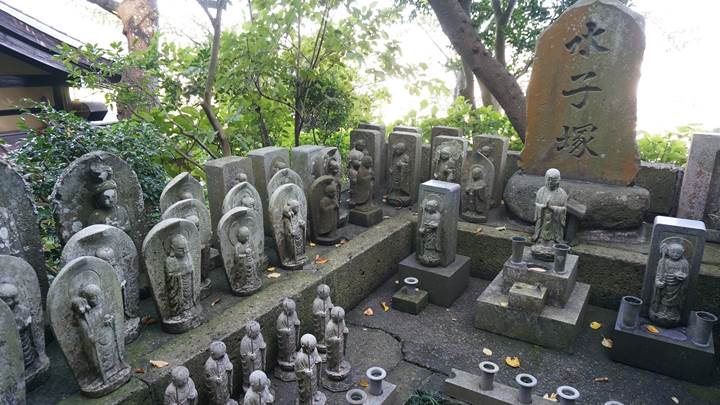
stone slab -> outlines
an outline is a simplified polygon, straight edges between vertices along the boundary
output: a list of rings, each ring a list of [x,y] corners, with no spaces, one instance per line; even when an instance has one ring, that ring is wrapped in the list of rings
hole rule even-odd
[[[323,147],[316,145],[300,145],[291,149],[291,157],[290,168],[299,175],[303,183],[303,190],[308,193],[310,186],[314,180],[322,174],[323,168],[322,169],[323,158],[322,153]]]
[[[446,267],[427,267],[417,262],[415,252],[400,262],[398,267],[399,279],[403,279],[407,277],[416,277],[419,281],[419,286],[428,292],[430,302],[438,306],[449,307],[465,290],[469,281],[470,265],[469,258],[461,255],[457,255],[455,261]]]
[[[382,394],[378,396],[371,395],[367,390],[368,397],[365,405],[399,405],[402,403],[399,398],[397,391],[397,385],[390,383],[386,381],[382,381]]]
[[[708,229],[720,230],[720,203],[720,134],[712,133],[698,133],[693,136],[686,168],[682,183],[678,206],[677,216],[683,218],[701,220],[705,222]]]
[[[635,180],[635,185],[648,190],[650,194],[650,204],[648,208],[648,215],[659,215],[674,216],[677,211],[681,187],[684,176],[684,172],[683,168],[672,164],[641,162],[640,169]]]
[[[520,282],[515,282],[510,288],[508,294],[508,303],[509,307],[523,310],[534,313],[541,313],[547,299],[547,287],[539,285],[532,285]]]
[[[209,160],[204,165],[206,177],[206,182],[213,234],[213,245],[217,247],[217,237],[216,233],[218,223],[223,214],[222,206],[225,195],[233,186],[239,183],[241,179],[240,175],[244,175],[249,183],[254,185],[254,179],[252,163],[249,157],[231,156]]]
[[[676,332],[672,335],[654,334],[647,331],[644,326],[650,321],[642,317],[637,328],[630,330],[621,327],[621,318],[617,317],[612,336],[613,346],[610,352],[610,358],[615,361],[676,378],[701,384],[712,381],[715,367],[715,352],[713,343],[707,347],[700,347],[693,344],[688,340],[677,340],[668,336],[683,337],[688,338],[681,332]],[[711,334],[710,341],[714,341]]]
[[[460,179],[462,175],[463,164],[468,151],[468,140],[457,136],[443,135],[436,135],[432,141],[431,158],[432,156],[431,171],[431,178],[438,180],[456,183],[460,183]],[[445,170],[440,169],[440,153],[441,149],[445,149],[449,153],[450,157]]]
[[[650,193],[646,189],[635,186],[629,187],[569,180],[561,180],[561,187],[568,193],[570,198],[586,205],[586,213],[580,224],[582,228],[618,230],[639,228],[643,222],[644,215],[650,205]],[[534,223],[534,195],[543,186],[545,181],[543,176],[523,174],[517,171],[509,180],[505,187],[503,199],[507,208],[524,222]]]
[[[548,28],[538,38],[532,73],[527,92],[527,132],[520,165],[527,174],[543,175],[548,168],[558,168],[565,178],[626,186],[631,184],[639,169],[640,160],[635,135],[637,102],[636,95],[645,45],[644,21],[642,16],[616,0],[581,0],[570,7]]]
[[[386,159],[388,181],[387,200],[391,205],[397,205],[406,206],[411,204],[416,201],[420,175],[420,167],[422,151],[422,139],[421,135],[415,132],[402,132],[394,131],[389,135],[387,149],[387,161]],[[396,193],[397,198],[389,191],[392,184],[393,170],[397,173],[403,173],[402,183],[399,187],[400,193]],[[393,149],[398,143],[403,143],[405,147],[405,153],[394,158],[394,153]],[[401,170],[395,167],[394,161],[398,162],[402,161],[404,169]],[[392,203],[396,200],[402,200],[402,203]]]
[[[450,266],[456,257],[457,237],[457,225],[459,216],[460,202],[460,187],[458,184],[434,180],[430,180],[421,184],[418,196],[418,221],[423,221],[423,203],[427,200],[433,199],[439,202],[439,210],[441,214],[440,233],[439,237],[441,254],[440,266]],[[416,247],[422,243],[420,235],[418,231]]]
[[[431,179],[431,161],[432,163],[431,154],[431,144],[423,143],[421,148],[421,155],[420,172],[419,179],[420,183],[427,181]]]
[[[443,390],[446,395],[465,402],[472,405],[515,405],[520,403],[517,401],[518,389],[494,381],[493,389],[485,391],[480,389],[480,376],[472,374],[452,367],[452,377],[445,379]],[[532,400],[532,404],[546,405],[557,404],[557,402],[546,400],[539,396],[533,395]]]
[[[519,264],[514,263],[509,259],[503,264],[503,293],[507,293],[510,288],[514,283],[519,282],[531,285],[541,284],[547,288],[547,304],[561,307],[565,305],[570,297],[577,280],[579,256],[572,254],[568,254],[566,258],[564,272],[560,273],[554,271],[554,262],[545,262],[535,259],[532,255],[530,247],[525,247],[523,257],[523,263]],[[528,270],[535,268],[546,269],[546,272],[538,271]]]
[[[373,172],[375,176],[374,197],[380,197],[384,194],[384,190],[387,178],[383,174],[385,171],[385,160],[387,155],[384,131],[384,127],[382,131],[374,129],[357,129],[350,132],[350,147],[352,148],[356,141],[362,139],[365,143],[366,150],[373,160]]]
[[[492,186],[492,207],[500,206],[502,200],[504,185],[504,175],[506,168],[508,145],[508,138],[496,135],[489,135],[485,134],[473,136],[473,151],[479,151],[486,147],[490,148],[486,156],[492,163],[494,167],[494,180]]]
[[[391,306],[398,311],[409,313],[415,315],[419,314],[427,305],[429,301],[429,295],[427,291],[418,289],[414,294],[408,294],[405,290],[405,288],[400,288],[392,297]]]
[[[540,314],[534,314],[508,307],[508,296],[502,293],[502,275],[498,275],[483,292],[477,300],[474,324],[476,328],[546,347],[560,350],[569,349],[583,325],[582,320],[586,309],[590,286],[582,283],[576,283],[571,295],[564,308],[546,305]]]
[[[269,215],[268,204],[270,196],[267,191],[267,185],[274,174],[282,168],[289,168],[290,161],[289,150],[284,148],[273,146],[269,146],[260,149],[256,149],[248,153],[248,156],[251,160],[253,169],[254,185],[260,196],[263,204],[264,228],[266,235],[270,236],[272,233],[272,228],[269,221]]]
[[[349,222],[353,224],[366,227],[370,227],[382,222],[384,214],[381,208],[376,207],[373,209],[368,211],[353,209],[349,211]]]

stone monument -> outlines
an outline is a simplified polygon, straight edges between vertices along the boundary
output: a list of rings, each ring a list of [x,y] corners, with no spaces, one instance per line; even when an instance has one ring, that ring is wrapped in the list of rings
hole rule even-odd
[[[301,349],[297,353],[294,360],[294,370],[296,377],[298,389],[298,396],[296,401],[296,405],[324,405],[326,402],[326,395],[320,391],[321,379],[320,371],[322,362],[321,358],[316,348],[316,338],[310,334],[304,334],[300,341]]]
[[[183,366],[175,366],[171,372],[171,383],[165,388],[163,405],[197,405],[198,397],[198,393],[196,389],[194,381],[190,377],[189,370]]]
[[[94,398],[103,396],[122,386],[130,379],[132,372],[125,359],[124,336],[125,332],[121,290],[116,273],[111,265],[102,259],[85,255],[70,262],[62,268],[50,287],[47,302],[50,321],[55,336],[68,364],[78,383],[83,394]]]
[[[401,132],[394,132],[390,134],[388,141],[388,151],[387,162],[388,170],[387,203],[397,207],[402,207],[410,205],[414,202],[417,195],[420,166],[422,137],[417,133]]]
[[[73,235],[68,241],[62,251],[60,262],[62,266],[82,256],[93,256],[108,262],[113,268],[121,287],[123,308],[125,319],[125,342],[130,343],[138,337],[140,328],[139,291],[139,257],[138,252],[131,238],[123,231],[112,226],[96,224],[88,227]]]
[[[50,198],[53,203],[59,235],[62,243],[67,242],[71,236],[88,226],[95,224],[111,225],[122,230],[132,238],[138,248],[141,246],[145,230],[143,193],[135,173],[127,163],[118,157],[108,152],[97,151],[86,154],[72,162],[58,178]]]
[[[23,351],[21,339],[15,326],[16,324],[15,314],[4,302],[0,301],[0,363],[2,366],[0,369],[0,402],[4,404],[13,405],[13,404],[24,405],[26,402],[26,387],[24,369]]]
[[[565,244],[565,229],[567,218],[568,195],[560,186],[560,172],[556,169],[548,169],[545,175],[545,186],[539,189],[535,198],[535,230],[532,237],[534,244],[531,249],[533,256],[541,260],[552,261],[554,256],[554,244]]]
[[[448,138],[464,138],[464,130],[460,128],[453,127],[439,126],[435,126],[431,128],[430,139],[431,151],[431,155],[434,155],[436,143],[435,139],[439,136],[444,136]]]
[[[209,345],[210,355],[206,361],[204,366],[206,387],[208,394],[208,403],[214,405],[237,405],[237,401],[231,398],[233,391],[234,380],[233,375],[233,365],[226,352],[226,345],[222,341],[216,340]]]
[[[264,227],[263,214],[263,208],[259,194],[255,188],[247,182],[241,182],[232,188],[227,194],[223,203],[223,215],[232,209],[238,207],[245,207],[251,210],[251,214],[255,217],[258,224],[262,222]],[[265,251],[265,240],[264,236],[268,233],[263,229],[263,235],[259,236],[255,242],[257,245],[257,251],[260,258],[259,268],[262,273],[269,265],[269,259]]]
[[[262,277],[260,267],[260,244],[264,236],[261,217],[256,215],[250,209],[242,207],[232,209],[221,218],[218,227],[218,234],[225,271],[231,290],[236,294],[242,296],[251,294],[259,290],[262,286]]]
[[[348,156],[348,168],[353,166],[349,160],[357,160],[358,167],[362,162],[362,155],[368,155],[372,160],[372,172],[378,176],[376,186],[373,193],[373,197],[382,197],[385,186],[385,175],[386,171],[384,163],[387,155],[384,127],[375,129],[367,128],[359,128],[350,132],[350,143],[353,147]]]
[[[430,180],[420,186],[418,210],[419,212],[416,235],[416,251],[399,263],[399,276],[402,280],[407,277],[415,277],[426,288],[429,295],[429,301],[437,305],[448,307],[460,296],[467,286],[469,278],[470,262],[468,256],[456,255],[457,241],[457,225],[460,201],[460,185],[436,180]]]
[[[407,277],[402,280],[403,284],[401,288],[393,295],[391,303],[393,308],[399,311],[409,313],[415,315],[419,314],[428,304],[428,295],[427,291],[418,288],[419,280],[414,277]]]
[[[679,198],[677,217],[703,221],[707,229],[707,240],[720,243],[720,134],[709,134],[699,133],[693,135],[687,165],[682,181],[682,185]]]
[[[330,320],[327,322],[324,333],[324,339],[327,349],[327,363],[323,370],[327,378],[323,380],[323,387],[334,392],[338,392],[347,391],[352,385],[352,379],[350,378],[351,366],[347,359],[347,341],[349,330],[346,326],[345,321],[345,312],[342,307],[334,306],[330,313]]]
[[[307,260],[305,249],[307,230],[307,204],[304,193],[300,187],[294,184],[286,184],[279,187],[270,198],[270,218],[279,256],[281,267],[288,270],[295,270],[302,269]]]
[[[269,389],[270,382],[265,373],[261,370],[256,370],[250,374],[250,385],[246,391],[243,402],[243,405],[265,405],[274,403],[274,398]]]
[[[704,250],[706,231],[702,221],[657,216],[654,222],[646,271],[641,297],[626,296],[622,299],[613,334],[614,345],[609,354],[612,360],[697,383],[710,382],[714,366],[714,347],[712,329],[718,317],[708,312],[692,310],[697,292],[700,267]]]
[[[0,255],[0,300],[5,303],[14,315],[16,329],[20,338],[25,380],[27,389],[33,389],[45,380],[50,362],[45,350],[45,337],[44,318],[39,283],[31,266],[24,260],[15,256]]]
[[[284,298],[281,302],[281,311],[277,319],[276,324],[278,348],[277,361],[277,365],[274,369],[275,376],[283,381],[295,381],[294,369],[295,359],[299,341],[300,321],[296,312],[296,304],[292,299]]]
[[[254,180],[252,163],[249,157],[230,156],[221,158],[209,160],[205,163],[206,182],[208,197],[208,201],[211,214],[211,220],[213,232],[217,231],[217,225],[223,214],[222,205],[225,197],[229,190],[241,182],[247,182],[254,185]],[[217,239],[215,235],[213,241],[213,245],[217,247]],[[261,199],[257,199],[259,204]]]
[[[267,348],[261,330],[260,324],[257,321],[253,320],[247,323],[245,327],[245,334],[241,340],[240,345],[240,356],[242,367],[242,388],[247,393],[250,389],[252,385],[252,375],[257,371],[263,371],[266,366],[266,356]]]
[[[308,195],[309,202],[311,229],[311,240],[318,244],[325,245],[334,245],[340,242],[341,238],[337,231],[339,224],[340,207],[337,181],[334,177],[327,175],[323,175],[315,180],[310,187]]]
[[[194,328],[202,322],[202,307],[200,303],[200,290],[201,278],[200,261],[201,247],[199,233],[195,225],[190,221],[183,219],[173,218],[161,221],[152,228],[146,237],[143,244],[142,253],[147,269],[156,305],[161,318],[163,330],[169,333],[181,333]]]
[[[492,205],[492,199],[494,188],[495,178],[498,177],[493,164],[481,151],[474,147],[473,151],[467,156],[463,164],[461,174],[461,189],[462,193],[461,206],[461,217],[468,222],[481,223],[486,222],[489,211]]]
[[[161,194],[159,204],[161,213],[163,213],[172,205],[182,200],[193,199],[203,202],[205,201],[205,194],[202,186],[189,172],[182,172],[176,176],[166,185]]]
[[[323,356],[327,352],[327,348],[325,344],[325,328],[330,318],[330,312],[334,306],[331,299],[331,291],[329,286],[325,284],[320,284],[317,289],[316,293],[316,297],[313,302],[312,310],[313,322],[313,334],[321,337],[317,345],[318,352]]]
[[[478,135],[473,137],[473,150],[478,151],[490,160],[495,170],[494,180],[492,183],[492,193],[491,208],[497,207],[501,205],[504,187],[505,170],[507,158],[508,146],[508,138],[496,135]]]
[[[289,151],[284,148],[272,146],[262,148],[253,150],[248,153],[248,156],[251,160],[253,169],[254,185],[260,195],[262,203],[264,216],[264,228],[267,236],[271,236],[272,227],[270,227],[268,205],[271,194],[267,191],[267,185],[270,180],[279,170],[290,167],[290,160]]]
[[[300,145],[291,149],[291,169],[300,177],[303,190],[307,193],[312,182],[323,174],[324,170],[323,163],[323,147],[316,145]],[[269,192],[270,196],[273,193]]]
[[[48,287],[47,273],[39,230],[37,212],[30,189],[21,175],[12,168],[9,163],[0,158],[0,190],[4,190],[0,195],[0,254],[20,257],[30,264],[39,282],[42,302],[45,303]]]
[[[532,73],[527,93],[527,127],[525,143],[520,162],[521,171],[509,178],[504,194],[504,201],[512,213],[528,222],[532,222],[533,207],[528,206],[524,196],[531,195],[543,185],[542,176],[548,168],[558,168],[568,180],[563,187],[581,203],[587,206],[587,214],[582,220],[583,227],[598,229],[636,229],[642,224],[643,215],[649,205],[649,191],[632,185],[640,165],[635,133],[636,119],[636,92],[645,43],[643,18],[616,0],[581,0],[568,8],[538,39]]]
[[[352,208],[349,214],[349,221],[354,224],[369,227],[380,223],[383,219],[383,212],[381,208],[375,205],[373,198],[376,188],[375,172],[373,170],[373,161],[371,155],[363,155],[359,161],[352,161],[353,167],[357,167],[348,173],[350,181],[350,199],[349,204]]]
[[[432,151],[432,165],[431,167],[432,179],[455,183],[460,183],[461,173],[468,147],[468,142],[463,138],[454,136],[438,135],[433,138]]]
[[[269,196],[273,196],[272,195],[276,189],[282,185],[287,184],[293,184],[298,185],[301,189],[305,190],[305,186],[303,180],[298,173],[293,170],[289,168],[285,168],[278,171],[270,180],[267,185],[267,191]],[[309,191],[309,185],[308,188]]]

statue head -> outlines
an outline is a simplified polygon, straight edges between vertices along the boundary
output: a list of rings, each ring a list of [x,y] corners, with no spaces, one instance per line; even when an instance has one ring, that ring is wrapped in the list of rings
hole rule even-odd
[[[286,205],[286,210],[288,213],[292,213],[296,215],[298,214],[300,205],[298,200],[294,199],[289,199]]]
[[[490,146],[486,145],[480,148],[480,153],[485,156],[488,157],[489,157],[492,152],[492,148]]]
[[[100,299],[102,292],[99,286],[95,284],[90,283],[82,287],[79,293],[80,297],[86,300],[86,301],[90,307],[96,307],[100,303]]]
[[[361,165],[361,161],[357,159],[351,159],[350,162],[351,167],[356,170],[360,170],[359,169]]]
[[[225,356],[226,352],[226,347],[225,343],[219,340],[215,340],[211,342],[209,349],[211,356],[214,360],[220,360]]]
[[[183,388],[187,385],[189,378],[189,371],[186,367],[182,366],[177,366],[172,369],[171,374],[172,381],[173,385],[179,388]]]
[[[451,155],[450,151],[448,147],[441,147],[439,151],[439,158],[444,161],[450,159]]]
[[[255,199],[248,195],[241,199],[241,202],[242,206],[252,209],[256,208],[255,207]]]
[[[669,243],[666,248],[668,256],[673,260],[679,260],[684,256],[684,252],[685,250],[681,243]]]
[[[239,226],[237,233],[237,237],[238,241],[244,244],[247,243],[250,238],[251,233],[250,232],[249,228],[245,226],[241,226],[240,228]]]
[[[247,323],[245,327],[246,333],[249,337],[253,339],[257,338],[260,334],[261,330],[260,324],[256,321],[252,320]]]
[[[96,257],[103,260],[108,262],[112,262],[114,258],[115,254],[113,248],[109,246],[102,246],[95,250],[95,257]]]
[[[373,164],[373,160],[371,156],[369,155],[365,155],[361,160],[362,164],[365,168],[369,169],[371,168]]]
[[[191,222],[195,225],[195,228],[199,230],[200,228],[200,219],[198,214],[193,208],[189,214],[189,215],[185,217],[185,219]]]
[[[328,161],[327,166],[327,172],[333,175],[339,174],[340,170],[340,165],[336,158],[332,158]]]
[[[288,316],[294,313],[296,309],[296,305],[294,301],[293,300],[289,298],[285,298],[282,302],[282,311]]]
[[[238,184],[242,182],[247,182],[248,180],[248,178],[246,174],[242,172],[241,172],[235,177],[234,182],[234,184]]]
[[[366,143],[364,139],[357,139],[354,144],[354,148],[359,151],[363,151],[365,149],[366,145]]]
[[[79,296],[78,296],[71,298],[71,308],[74,313],[78,315],[83,315],[89,308],[87,301],[83,298]]]
[[[303,352],[307,354],[309,354],[315,351],[316,350],[317,342],[316,337],[311,334],[306,334],[301,337],[300,342],[301,347]]]
[[[96,189],[97,191],[95,195],[95,204],[96,208],[105,209],[109,209],[115,207],[117,203],[117,186],[115,182],[111,180],[112,181],[105,181],[99,185]]]
[[[273,175],[279,171],[283,169],[287,168],[287,164],[284,160],[280,159],[277,159],[273,162],[271,170],[271,175]]]
[[[344,320],[345,316],[345,312],[343,308],[339,306],[334,306],[331,311],[330,316],[332,320],[336,323],[338,323]]]
[[[405,143],[403,142],[397,142],[397,143],[393,145],[393,154],[396,155],[401,155],[405,153],[406,149]]]
[[[322,299],[324,300],[330,297],[330,288],[328,285],[324,284],[320,284],[317,288],[317,296]]]
[[[559,170],[553,168],[546,170],[545,176],[546,186],[551,190],[555,190],[559,188],[561,178]]]
[[[255,393],[259,393],[264,391],[267,378],[266,374],[261,370],[256,370],[249,374],[249,382],[252,389]]]
[[[187,254],[188,244],[187,240],[185,236],[181,234],[176,234],[172,236],[170,242],[171,254],[175,257],[179,258],[183,257]]]
[[[439,204],[437,200],[433,199],[430,199],[425,201],[424,206],[424,210],[429,213],[433,214],[439,210]]]
[[[479,166],[474,166],[471,171],[471,174],[472,180],[477,181],[483,179],[484,175],[482,168]]]
[[[337,195],[337,188],[335,184],[331,183],[327,185],[326,186],[324,190],[324,195],[332,199],[335,199]]]
[[[104,164],[100,162],[96,162],[91,165],[90,170],[96,178],[96,182],[101,183],[112,179],[114,172],[112,167],[108,165]]]
[[[181,200],[190,199],[194,199],[195,197],[192,192],[189,182],[189,178],[185,184],[181,186],[178,196],[179,196]]]
[[[12,283],[5,282],[0,285],[0,299],[7,304],[10,309],[14,309],[18,302],[18,298],[19,292],[18,288]]]

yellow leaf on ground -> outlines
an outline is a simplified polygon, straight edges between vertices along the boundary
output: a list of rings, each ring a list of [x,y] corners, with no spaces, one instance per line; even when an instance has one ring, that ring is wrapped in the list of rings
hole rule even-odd
[[[275,278],[279,278],[281,275],[281,273],[269,273],[271,274],[267,274],[267,278],[271,279]]]
[[[143,325],[148,326],[158,322],[159,321],[155,318],[154,318],[147,315],[143,317],[141,321]]]
[[[505,363],[509,366],[515,368],[519,368],[520,366],[520,359],[517,357],[511,357],[509,356],[505,358]]]
[[[385,312],[386,312],[390,311],[390,307],[386,302],[382,301],[381,304],[382,307]]]
[[[506,227],[504,226],[499,227],[495,228],[496,231],[505,231],[506,229]]]
[[[475,231],[474,233],[477,237],[478,236],[482,233],[483,229],[482,227],[478,227]]]
[[[672,396],[671,399],[675,404],[680,404],[680,402],[678,398],[674,396]]]
[[[276,271],[276,267],[268,267],[266,271],[270,273]]]
[[[335,244],[335,247],[338,248],[342,246],[339,242],[338,244]]]
[[[363,314],[367,316],[373,316],[374,314],[373,308],[369,307],[368,308],[364,310]]]
[[[213,300],[211,304],[211,306],[215,306],[217,304],[221,301],[221,298],[216,298],[218,299]]]
[[[139,374],[143,374],[145,373],[145,369],[143,368],[136,368],[135,367],[134,372]]]
[[[325,264],[329,262],[329,259],[323,258],[322,258],[318,256],[315,260],[315,264],[317,264],[321,265]]]
[[[363,387],[367,387],[369,386],[369,382],[367,380],[363,379],[361,379],[358,384]]]
[[[545,395],[544,393],[543,399],[550,400],[548,401],[558,402],[556,393],[546,393]]]
[[[163,368],[168,366],[169,364],[168,362],[160,360],[151,360],[149,361],[152,366],[156,368]]]
[[[613,347],[613,342],[612,340],[605,337],[604,336],[601,342],[601,345],[609,349]]]
[[[311,242],[309,244],[310,247],[314,247],[317,245],[315,243]]]
[[[528,271],[539,273],[543,273],[547,272],[547,270],[539,267],[532,267],[528,268]]]
[[[485,356],[492,356],[493,352],[488,348],[483,348],[483,350],[482,351]]]
[[[594,377],[594,382],[607,382],[609,381],[609,377],[596,377],[595,379]]]
[[[646,328],[647,331],[654,334],[659,334],[660,332],[658,328],[652,325],[647,325]]]
[[[594,330],[597,330],[601,328],[602,326],[602,324],[598,322],[594,321],[590,323],[590,328]]]
[[[508,301],[504,300],[502,301],[500,301],[499,304],[501,307],[508,307]]]

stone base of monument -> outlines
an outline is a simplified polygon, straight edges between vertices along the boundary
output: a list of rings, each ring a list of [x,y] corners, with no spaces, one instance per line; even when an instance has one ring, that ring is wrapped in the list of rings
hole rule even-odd
[[[132,368],[126,367],[108,378],[108,380],[104,382],[100,379],[89,385],[80,387],[83,394],[91,398],[99,398],[108,394],[117,389],[129,381],[132,375]]]
[[[370,227],[380,223],[383,219],[384,214],[381,208],[376,207],[370,210],[364,210],[354,209],[350,210],[349,217],[349,223],[365,227]]]
[[[124,338],[126,344],[133,342],[139,335],[140,329],[140,317],[135,317],[133,318],[125,319],[125,340]]]
[[[454,376],[445,380],[443,390],[446,395],[469,404],[496,405],[515,405],[520,403],[518,400],[518,389],[499,383],[495,381],[491,390],[480,390],[480,383],[481,377],[458,369],[452,368],[452,373]],[[532,395],[532,404],[544,405],[557,404],[557,402],[547,400],[537,395]]]
[[[338,224],[338,228],[344,227],[348,224],[349,214],[349,210],[342,207],[339,211]]]
[[[292,382],[297,380],[297,377],[294,371],[294,364],[290,363],[284,366],[276,364],[273,371],[273,375],[278,379],[285,382]]]
[[[336,232],[331,233],[326,235],[319,235],[314,238],[313,242],[319,245],[330,246],[338,244],[343,239],[341,235]]]
[[[428,291],[417,289],[414,294],[408,294],[405,288],[401,288],[392,296],[391,307],[399,311],[416,315],[420,313],[427,305],[429,301],[429,296]]]
[[[314,399],[313,397],[312,405],[325,405],[327,401],[326,395],[320,391],[316,391]],[[299,398],[297,398],[294,403],[297,405],[302,405],[304,404],[300,404],[300,402]]]
[[[396,388],[396,385],[383,380],[382,383],[382,393],[379,395],[373,395],[366,390],[367,398],[365,405],[400,405],[402,402],[399,400]]]
[[[707,231],[706,237],[706,241],[718,243],[720,243],[720,230],[717,230],[708,228],[706,231]]]
[[[354,385],[350,374],[351,370],[351,364],[347,361],[343,361],[340,366],[339,371],[335,372],[324,368],[325,375],[321,383],[324,388],[332,392],[342,392],[347,391]]]
[[[468,284],[471,264],[468,257],[460,255],[456,255],[455,261],[446,267],[427,267],[419,263],[416,258],[416,254],[412,253],[398,264],[399,278],[414,277],[419,280],[419,285],[428,292],[430,302],[436,305],[446,307],[450,307],[455,300],[464,292]]]
[[[614,361],[666,375],[683,380],[701,384],[712,382],[714,373],[714,360],[715,354],[712,333],[709,338],[710,344],[707,348],[695,345],[687,335],[684,327],[671,329],[657,328],[659,333],[655,334],[648,331],[646,327],[651,323],[648,319],[640,317],[637,328],[628,329],[621,327],[621,320],[618,315],[612,336],[613,346],[610,352],[610,358]]]
[[[642,225],[645,212],[650,205],[650,195],[648,190],[637,186],[620,186],[569,180],[561,180],[561,186],[572,199],[586,206],[586,212],[580,223],[581,228],[617,230],[638,228]],[[527,175],[519,171],[508,179],[503,198],[507,208],[517,217],[529,223],[534,223],[534,199],[526,197],[533,196],[545,183],[544,176]]]
[[[501,272],[483,292],[477,300],[474,327],[484,330],[553,349],[566,349],[572,344],[582,327],[582,319],[585,312],[588,300],[590,285],[579,283],[575,284],[564,307],[545,305],[539,313],[509,306],[509,296],[503,292],[503,276]]]
[[[195,328],[203,322],[202,309],[201,305],[199,303],[188,312],[188,313],[168,319],[163,319],[161,327],[164,332],[172,334],[179,334]]]

